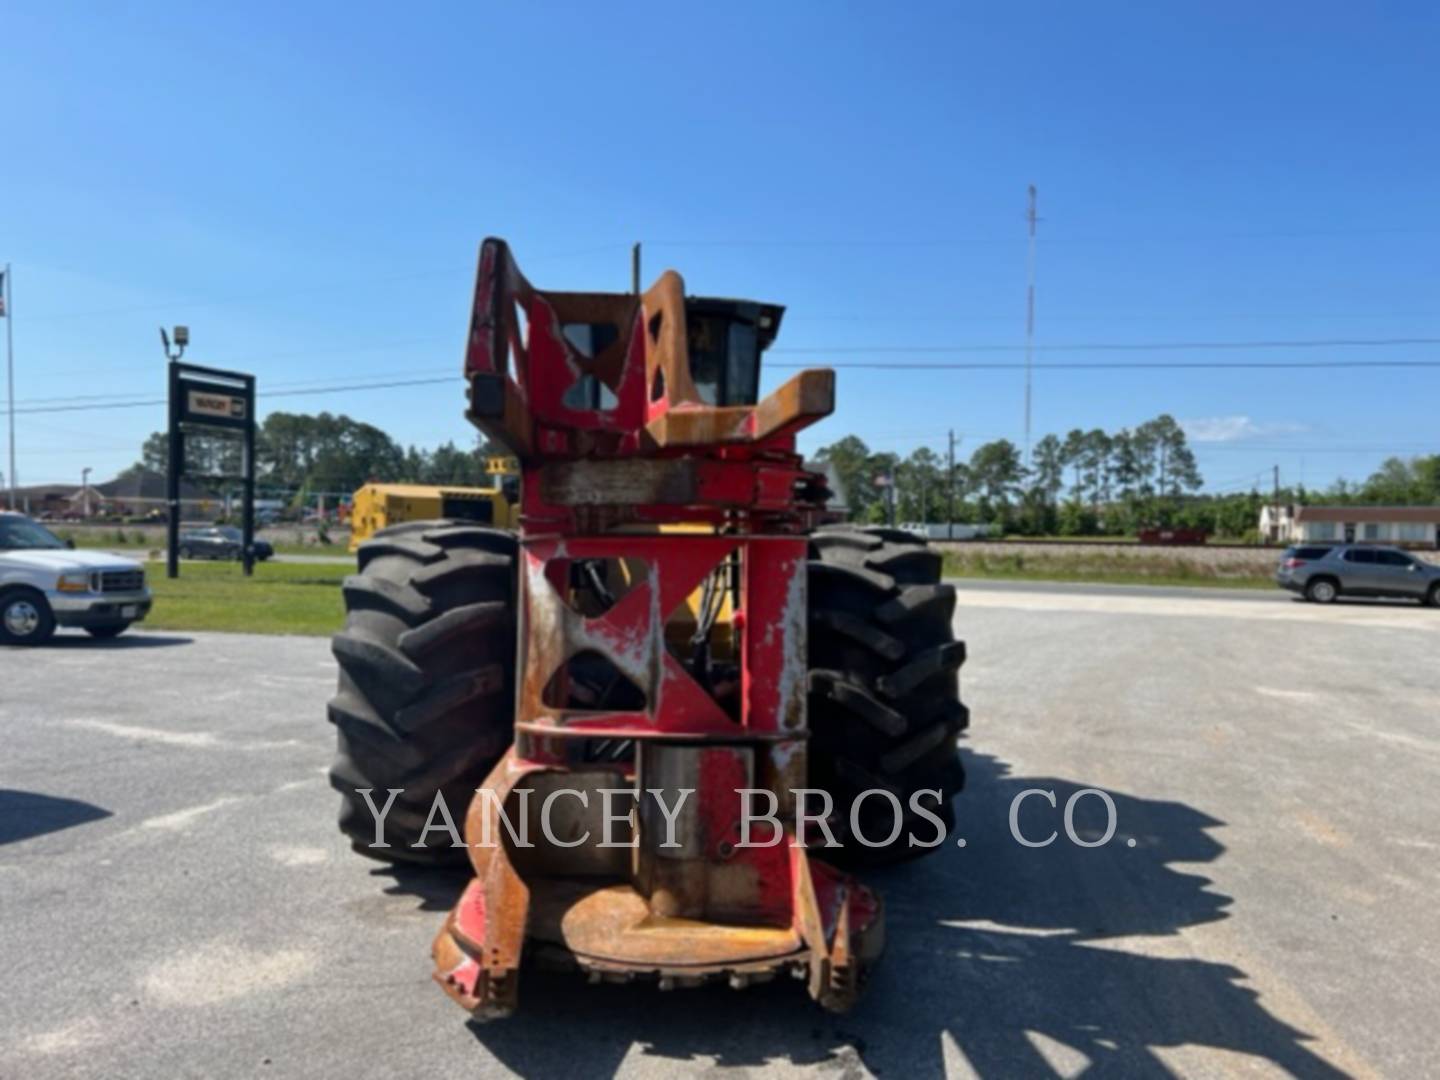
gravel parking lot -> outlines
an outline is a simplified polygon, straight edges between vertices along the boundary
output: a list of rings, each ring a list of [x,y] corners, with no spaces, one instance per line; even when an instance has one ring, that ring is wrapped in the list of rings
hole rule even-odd
[[[0,1076],[29,1077],[641,1076],[688,1074],[1071,1075],[1088,1065],[1102,1075],[1419,1075],[1440,1070],[1432,1019],[1440,991],[1440,835],[1434,812],[1440,769],[1440,612],[1382,604],[1307,605],[1274,599],[1029,588],[966,589],[957,621],[971,648],[964,681],[973,719],[959,837],[931,860],[870,878],[888,901],[888,952],[858,1010],[840,1018],[817,1012],[798,985],[661,993],[649,987],[594,988],[564,975],[527,975],[519,1017],[476,1027],[429,981],[429,944],[454,894],[454,881],[394,873],[351,854],[332,825],[337,798],[324,780],[332,738],[322,713],[334,676],[323,639],[140,633],[106,645],[70,636],[41,651],[0,650],[0,971]],[[1053,790],[1059,805],[1089,786],[1113,797],[1118,829],[1105,846],[1023,848],[1008,833],[1009,805],[1025,789]],[[1061,813],[1030,797],[1020,824],[1032,839],[1061,828]]]

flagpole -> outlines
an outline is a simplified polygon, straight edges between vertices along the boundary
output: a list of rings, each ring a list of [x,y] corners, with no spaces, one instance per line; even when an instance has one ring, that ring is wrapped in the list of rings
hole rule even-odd
[[[11,265],[6,263],[4,275],[4,310],[6,329],[7,351],[7,391],[9,430],[9,464],[8,471],[9,493],[9,508],[13,511],[19,508],[16,500],[17,484],[15,473],[15,400],[13,361],[13,290]]]

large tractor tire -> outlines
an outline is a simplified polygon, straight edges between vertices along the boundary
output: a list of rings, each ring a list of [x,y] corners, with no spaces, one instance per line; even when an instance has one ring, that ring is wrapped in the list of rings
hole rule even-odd
[[[832,830],[844,848],[826,856],[850,867],[886,865],[929,853],[937,831],[933,823],[912,812],[912,794],[925,789],[941,791],[941,799],[921,796],[919,805],[942,819],[947,833],[955,823],[951,801],[965,781],[956,743],[969,718],[959,699],[958,670],[965,657],[964,644],[954,639],[952,620],[956,599],[954,587],[941,582],[941,555],[920,538],[895,529],[846,527],[824,529],[812,536],[809,569],[809,712],[811,784],[831,792],[836,806]],[[865,847],[854,836],[851,810],[863,791],[882,788],[897,797],[903,812],[898,836],[884,847]],[[872,794],[859,805],[860,834],[874,843],[888,838],[896,823],[892,801]]]
[[[345,580],[346,623],[331,645],[340,667],[338,690],[327,711],[338,732],[338,754],[329,777],[342,797],[339,825],[357,851],[376,858],[430,864],[463,863],[466,850],[453,848],[444,831],[430,831],[425,848],[416,848],[439,792],[460,832],[472,796],[512,741],[515,656],[516,540],[510,533],[456,521],[413,522],[382,530],[358,549],[359,573]],[[384,809],[388,789],[402,788],[384,821],[383,837],[389,847],[375,847],[375,816],[358,790],[369,788],[375,807]]]

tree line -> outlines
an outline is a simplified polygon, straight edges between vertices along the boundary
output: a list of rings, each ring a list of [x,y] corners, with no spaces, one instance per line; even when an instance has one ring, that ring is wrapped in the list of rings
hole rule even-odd
[[[1360,484],[1352,484],[1342,479],[1325,492],[1325,501],[1379,505],[1427,505],[1440,504],[1440,453],[1406,459],[1395,457],[1387,458],[1367,480]]]
[[[256,483],[263,489],[293,493],[300,500],[314,492],[349,493],[371,481],[482,487],[492,486],[486,472],[486,459],[494,450],[480,437],[471,446],[458,446],[450,440],[432,449],[401,445],[382,429],[342,414],[272,412],[259,424],[256,434]],[[196,432],[186,436],[186,474],[221,493],[236,486],[223,478],[237,476],[241,469],[241,441],[235,436]],[[164,473],[168,462],[168,442],[164,432],[154,432],[143,442],[140,458],[126,473],[144,470]]]
[[[831,465],[841,481],[853,518],[875,522],[893,519],[908,522],[947,521],[953,497],[955,520],[989,524],[1004,530],[1036,534],[1081,534],[1108,531],[1124,532],[1146,523],[1167,524],[1175,508],[1204,484],[1183,429],[1171,415],[1164,414],[1141,425],[1116,431],[1074,429],[1063,436],[1048,433],[1034,444],[1028,466],[1019,448],[1007,439],[980,444],[965,460],[956,460],[952,476],[947,459],[929,447],[921,447],[906,457],[872,450],[857,436],[848,436],[818,451],[815,460]]]
[[[1018,446],[1006,439],[984,443],[949,470],[947,457],[929,447],[920,447],[907,456],[872,450],[857,436],[849,435],[819,450],[814,460],[830,465],[841,482],[852,519],[877,523],[894,521],[938,523],[949,519],[952,488],[955,521],[990,524],[1006,531],[1035,535],[1124,535],[1148,526],[1204,528],[1224,537],[1246,538],[1257,530],[1260,507],[1274,500],[1274,491],[1199,495],[1203,479],[1181,425],[1164,413],[1144,424],[1115,431],[1074,429],[1063,436],[1048,434],[1035,443],[1028,466]],[[285,492],[301,505],[311,493],[349,493],[370,481],[487,487],[486,458],[499,450],[480,438],[467,446],[448,441],[432,449],[401,445],[382,429],[342,414],[273,412],[257,428],[257,478],[263,493]],[[1361,484],[1340,480],[1324,490],[1285,487],[1278,494],[1282,503],[1440,504],[1440,454],[1405,459],[1391,458]],[[236,492],[239,483],[220,479],[240,472],[240,442],[233,436],[198,432],[187,436],[187,473],[219,493]],[[154,432],[143,443],[140,459],[125,472],[166,470],[168,444],[164,433]]]
[[[830,465],[840,480],[852,519],[873,523],[896,522],[937,523],[952,520],[986,524],[1006,532],[1030,535],[1129,535],[1144,527],[1204,529],[1224,538],[1251,539],[1257,535],[1260,509],[1277,498],[1274,490],[1224,494],[1199,494],[1204,481],[1183,429],[1171,415],[1163,414],[1145,423],[1116,431],[1074,429],[1063,436],[1048,434],[1034,444],[1028,466],[1015,443],[1002,439],[981,444],[964,460],[956,459],[952,476],[947,457],[926,446],[905,456],[873,450],[853,434],[820,449],[814,460]],[[1321,491],[1290,485],[1277,492],[1281,503],[1440,504],[1440,458],[1440,454],[1409,459],[1390,458],[1362,484],[1340,481]]]

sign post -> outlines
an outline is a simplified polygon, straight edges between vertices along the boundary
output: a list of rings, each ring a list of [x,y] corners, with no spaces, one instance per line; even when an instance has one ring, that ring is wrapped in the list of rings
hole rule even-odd
[[[169,413],[167,491],[167,576],[173,579],[179,574],[179,537],[181,513],[181,480],[185,473],[185,429],[196,427],[240,432],[243,439],[242,558],[243,572],[247,577],[253,574],[255,470],[255,378],[251,375],[182,363],[176,356],[169,363]]]

